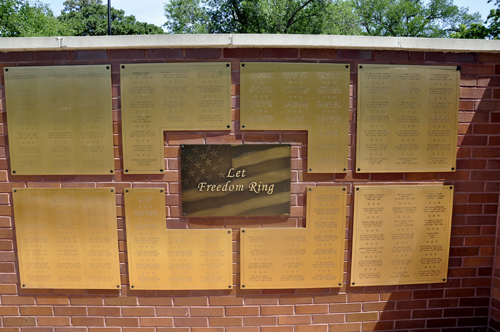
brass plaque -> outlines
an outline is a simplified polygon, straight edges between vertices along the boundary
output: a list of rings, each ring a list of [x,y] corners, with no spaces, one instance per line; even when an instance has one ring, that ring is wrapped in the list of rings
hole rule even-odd
[[[262,144],[258,145],[248,145],[181,145],[182,208],[183,215],[188,216],[256,216],[289,215],[290,211],[291,163],[291,149],[289,145]]]
[[[21,288],[84,289],[120,289],[121,285],[120,277],[115,193],[113,188],[80,188],[76,189],[14,189],[13,200],[20,274]]]
[[[52,66],[4,67],[6,98],[6,104],[11,170],[12,174],[25,175],[114,174],[114,168],[111,77],[111,65],[84,65],[80,66]]]
[[[351,286],[365,286],[432,283],[446,282],[447,276],[451,230],[453,199],[453,186],[375,186],[357,187],[355,191]]]
[[[127,240],[129,275],[131,288],[141,290],[190,290],[213,289],[232,289],[232,231],[227,229],[188,230],[184,229],[167,230],[165,226],[165,195],[163,190],[157,189],[126,189],[125,194],[125,210],[127,233]]]
[[[229,130],[231,122],[231,70],[230,63],[212,62],[213,63],[172,63],[126,64],[121,66],[121,91],[122,125],[124,164],[125,173],[132,174],[146,174],[163,173],[164,165],[164,131],[221,130]]]
[[[455,171],[457,146],[460,72],[458,68],[449,66],[369,65],[359,65],[359,72],[357,132],[356,170],[361,173],[374,172],[414,172]]]
[[[345,187],[314,187],[307,190],[307,225],[305,229],[241,229],[241,287],[247,289],[276,289],[299,288],[338,287],[342,286],[343,279],[346,214],[346,202],[347,196]]]
[[[241,63],[241,75],[240,122],[242,130],[308,130],[308,136],[308,172],[315,173],[346,172],[348,167],[349,112],[349,97],[350,67],[346,64],[263,63]]]

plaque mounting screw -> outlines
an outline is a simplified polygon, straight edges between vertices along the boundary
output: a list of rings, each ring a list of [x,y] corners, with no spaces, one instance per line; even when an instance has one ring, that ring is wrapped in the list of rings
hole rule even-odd
[[[128,173],[130,171],[127,169],[126,168],[125,173]]]
[[[452,167],[451,170],[454,171],[455,169],[455,167]]]
[[[120,288],[120,285],[117,285],[117,288]]]
[[[160,173],[163,173],[163,169],[160,169]]]
[[[14,193],[17,193],[17,190],[14,190]]]
[[[442,279],[444,283],[445,281],[447,280],[443,278],[444,279]]]
[[[105,68],[109,70],[111,68],[109,66],[105,66],[107,67]]]
[[[342,286],[342,284],[340,283],[338,283],[338,286]]]
[[[22,286],[22,287],[26,287],[24,283]]]
[[[245,288],[245,285],[241,285],[242,288]]]
[[[245,128],[245,125],[240,126],[243,128]]]
[[[164,192],[162,188],[160,191],[160,193],[163,193]]]
[[[110,173],[113,173],[113,170],[110,170]]]
[[[352,281],[352,285],[355,285],[354,281],[353,283]]]
[[[227,234],[231,234],[231,231],[229,230],[228,229]]]
[[[358,188],[360,187],[356,188],[356,192],[357,191],[361,190]]]
[[[343,170],[345,173],[347,171],[345,167]]]
[[[453,189],[453,186],[450,186],[449,189]]]
[[[182,214],[184,217],[186,215],[184,211]]]
[[[230,125],[227,125],[227,129],[230,129]]]
[[[229,67],[231,65],[227,64],[226,63],[226,67]]]
[[[345,68],[348,69],[349,67],[349,65],[346,65]]]
[[[245,230],[244,229],[240,232],[245,233]]]
[[[11,172],[14,174],[16,174],[16,171],[14,170]]]
[[[112,188],[111,190],[112,194],[114,191]]]
[[[123,65],[120,67],[123,69],[125,69],[125,66]]]
[[[131,288],[134,288],[133,284],[132,286],[131,284]]]
[[[457,66],[456,69],[458,71],[462,70],[461,69],[461,66]]]
[[[228,288],[231,289],[233,287],[230,285],[228,285]]]
[[[359,69],[363,69],[363,66],[361,65],[360,64]]]
[[[312,188],[310,188],[307,190],[311,192],[312,190]]]
[[[313,171],[312,170],[312,168],[309,168],[309,172]]]
[[[243,64],[241,64],[242,67],[246,67],[245,66],[244,62]]]
[[[7,73],[9,69],[7,68],[5,68],[5,70]],[[23,286],[24,288],[24,285]]]
[[[128,189],[124,192],[128,193],[130,191]]]
[[[343,191],[346,191],[346,188],[343,188]]]
[[[361,169],[359,168],[357,168],[357,171],[361,171]]]

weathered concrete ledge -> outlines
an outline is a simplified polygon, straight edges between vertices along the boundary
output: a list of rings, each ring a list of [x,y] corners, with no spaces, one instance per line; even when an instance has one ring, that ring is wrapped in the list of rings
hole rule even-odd
[[[500,40],[478,40],[423,38],[392,37],[349,36],[327,35],[282,35],[260,34],[223,34],[221,35],[149,35],[117,36],[75,37],[36,37],[14,38],[0,38],[0,52],[30,51],[45,50],[87,50],[110,49],[182,48],[309,48],[354,49],[387,50],[428,51],[453,52],[471,52],[500,53]]]

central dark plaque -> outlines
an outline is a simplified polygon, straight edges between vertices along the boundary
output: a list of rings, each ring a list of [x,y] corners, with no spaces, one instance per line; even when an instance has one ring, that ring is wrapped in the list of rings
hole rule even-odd
[[[289,215],[290,211],[291,161],[291,148],[287,145],[267,145],[182,145],[181,151],[182,201],[182,210],[184,216],[266,216]]]

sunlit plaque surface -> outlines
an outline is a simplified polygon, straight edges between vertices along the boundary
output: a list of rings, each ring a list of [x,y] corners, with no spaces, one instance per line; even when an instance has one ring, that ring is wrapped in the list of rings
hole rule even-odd
[[[221,130],[229,130],[231,122],[231,70],[230,63],[168,63],[140,64],[125,64],[121,66],[121,97],[124,163],[125,174],[149,174],[162,173],[164,168],[164,131]]]
[[[356,168],[357,172],[392,172],[455,171],[456,161],[460,72],[457,67],[451,66],[360,65],[358,72],[359,77]]]
[[[308,172],[317,173],[346,172],[348,159],[349,90],[350,76],[350,67],[346,64],[311,64],[289,63],[241,63],[241,75],[240,122],[242,130],[308,130]]]
[[[252,145],[181,145],[182,209],[183,215],[190,216],[215,216],[286,215],[290,214],[291,160],[291,147],[287,145],[266,144]]]
[[[294,229],[241,229],[241,287],[247,289],[275,289],[298,288],[341,287],[343,280],[346,211],[346,187],[314,187],[307,190],[307,211],[306,228]]]
[[[127,189],[125,193],[125,213],[126,219],[129,275],[131,288],[147,290],[186,290],[209,289],[231,289],[233,284],[232,275],[232,230],[225,229],[189,230],[185,229],[167,230],[165,218],[165,195],[162,189]]]
[[[11,170],[12,174],[21,175],[103,174],[114,174],[111,79],[111,65],[86,65],[80,66],[4,67],[6,98],[6,104]]]
[[[351,286],[357,286],[435,283],[445,282],[447,278],[452,216],[453,196],[453,186],[379,186],[357,187],[355,192],[352,267]]]
[[[112,188],[80,188],[76,189],[14,189],[13,199],[21,288],[86,289],[120,289],[120,277],[115,194]]]

